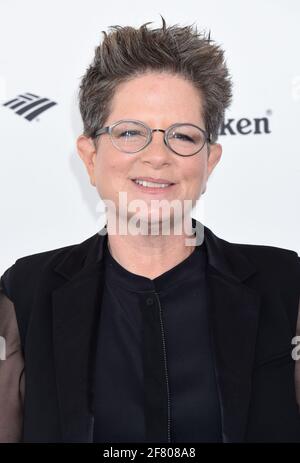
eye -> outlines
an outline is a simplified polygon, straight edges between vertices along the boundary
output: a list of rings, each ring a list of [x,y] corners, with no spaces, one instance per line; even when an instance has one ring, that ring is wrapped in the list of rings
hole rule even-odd
[[[128,137],[128,138],[136,136],[140,136],[141,134],[141,132],[137,130],[126,130],[118,134],[119,137]]]
[[[173,132],[171,137],[169,138],[173,138],[176,139],[193,143],[195,143],[194,139],[192,138],[188,135],[183,133],[177,132]]]

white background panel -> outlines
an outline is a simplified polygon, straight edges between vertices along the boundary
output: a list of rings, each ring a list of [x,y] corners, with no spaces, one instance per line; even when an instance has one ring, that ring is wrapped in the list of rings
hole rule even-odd
[[[80,80],[93,57],[94,51],[102,37],[101,31],[115,24],[138,26],[144,22],[153,21],[153,28],[161,25],[160,13],[164,16],[168,24],[197,24],[199,29],[211,30],[211,37],[225,48],[227,61],[234,83],[234,100],[225,117],[235,119],[269,117],[271,134],[226,135],[219,138],[223,146],[222,159],[209,180],[207,190],[194,215],[222,238],[235,242],[271,245],[295,250],[300,253],[300,222],[299,218],[300,174],[299,126],[300,118],[300,63],[299,54],[300,32],[300,3],[295,0],[253,0],[249,2],[222,0],[175,2],[171,0],[144,2],[130,0],[126,1],[103,2],[92,0],[78,1],[38,0],[0,0],[0,218],[0,274],[19,257],[80,242],[98,231],[104,221],[99,218],[99,200],[95,189],[91,186],[75,147],[75,140],[82,130],[77,101],[77,93]],[[57,104],[30,122],[2,104],[26,91],[57,102]]]

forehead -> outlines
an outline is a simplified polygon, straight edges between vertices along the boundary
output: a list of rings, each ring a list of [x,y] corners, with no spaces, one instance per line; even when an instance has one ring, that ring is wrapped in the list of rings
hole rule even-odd
[[[149,123],[168,123],[181,122],[202,123],[202,100],[200,92],[193,84],[182,76],[166,73],[154,73],[149,73],[140,75],[120,84],[117,88],[111,102],[111,109],[108,121],[110,123],[118,119],[131,118],[142,120]]]

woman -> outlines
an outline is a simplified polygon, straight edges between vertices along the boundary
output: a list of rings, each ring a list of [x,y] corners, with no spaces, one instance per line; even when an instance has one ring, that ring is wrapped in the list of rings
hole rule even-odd
[[[299,258],[295,252],[274,247],[231,243],[220,238],[190,215],[191,209],[205,191],[207,180],[221,158],[222,149],[217,140],[219,128],[231,99],[231,83],[221,47],[192,27],[166,26],[164,19],[161,28],[150,30],[146,24],[138,28],[114,26],[96,50],[94,60],[82,80],[80,91],[80,108],[85,131],[77,140],[78,152],[85,165],[91,182],[106,205],[107,223],[103,229],[82,243],[18,259],[1,277],[0,334],[6,342],[6,359],[0,362],[0,440],[7,442],[213,442],[300,441],[300,421],[296,391],[296,367],[291,352],[296,329],[299,299]]]

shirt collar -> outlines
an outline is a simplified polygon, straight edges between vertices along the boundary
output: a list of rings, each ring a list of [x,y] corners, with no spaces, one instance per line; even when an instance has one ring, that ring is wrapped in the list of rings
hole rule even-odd
[[[134,273],[129,271],[117,262],[112,256],[106,243],[104,259],[105,263],[105,273],[108,282],[113,282],[113,284],[135,292],[148,291],[153,291],[160,292],[165,290],[186,280],[190,280],[199,276],[204,273],[206,265],[206,252],[205,241],[200,246],[196,246],[193,252],[186,258],[172,268],[157,277],[153,279],[140,275]]]

